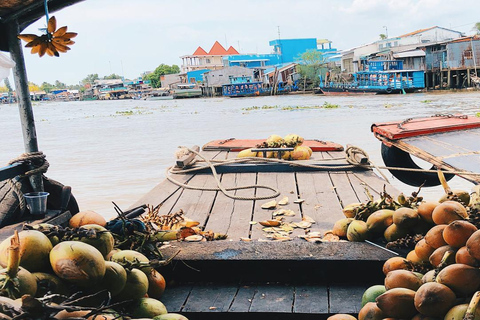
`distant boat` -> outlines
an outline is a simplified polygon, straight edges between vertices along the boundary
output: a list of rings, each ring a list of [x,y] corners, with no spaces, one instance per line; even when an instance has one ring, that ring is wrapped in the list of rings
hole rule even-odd
[[[380,94],[403,93],[413,92],[425,88],[424,77],[424,71],[420,70],[407,70],[403,69],[403,62],[394,60],[385,61],[370,61],[365,71],[360,71],[353,74],[354,80],[351,82],[326,82],[321,79],[319,89],[323,94],[330,95],[355,94]]]
[[[174,99],[189,98],[193,98],[202,96],[202,90],[199,88],[194,84],[178,84],[176,89],[171,89],[173,98]]]

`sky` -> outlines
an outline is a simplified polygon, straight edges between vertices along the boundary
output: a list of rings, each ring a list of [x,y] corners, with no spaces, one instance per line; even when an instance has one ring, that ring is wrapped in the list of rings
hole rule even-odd
[[[56,57],[32,55],[29,49],[24,50],[29,81],[39,85],[45,81],[51,83],[58,80],[69,85],[77,84],[88,75],[96,73],[101,77],[115,73],[132,80],[147,71],[152,71],[161,63],[181,65],[180,56],[192,54],[199,45],[208,52],[217,39],[226,49],[231,45],[241,53],[271,53],[270,40],[281,38],[306,38],[329,39],[335,48],[344,50],[376,41],[382,33],[394,37],[420,29],[438,26],[464,32],[468,35],[473,33],[472,29],[475,23],[480,21],[480,7],[477,0],[322,0],[244,0],[240,1],[198,0],[88,0],[51,14],[56,17],[58,27],[67,25],[69,30],[78,34],[69,52]],[[22,32],[40,34],[39,28],[45,27],[46,21],[43,17]],[[10,82],[13,83],[13,77],[10,73]]]

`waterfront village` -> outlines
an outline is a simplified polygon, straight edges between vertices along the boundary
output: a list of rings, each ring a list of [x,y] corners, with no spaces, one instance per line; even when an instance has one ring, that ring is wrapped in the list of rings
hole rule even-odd
[[[314,38],[278,39],[268,42],[274,53],[262,54],[249,54],[239,53],[232,45],[226,49],[217,40],[208,52],[200,46],[191,54],[181,56],[182,63],[180,68],[174,65],[169,69],[180,72],[158,75],[159,79],[151,81],[153,72],[146,72],[140,77],[130,80],[119,77],[115,79],[98,79],[85,83],[80,90],[57,89],[47,90],[30,90],[32,100],[90,100],[137,99],[153,100],[207,96],[243,96],[268,95],[298,92],[327,93],[318,88],[326,88],[330,84],[340,84],[344,91],[362,79],[356,77],[363,72],[376,72],[397,69],[417,71],[417,85],[410,87],[404,86],[410,79],[411,73],[395,86],[388,85],[386,77],[380,86],[381,76],[369,73],[362,75],[367,78],[366,88],[372,88],[372,83],[383,89],[384,93],[391,93],[392,89],[405,93],[405,89],[426,90],[476,88],[480,87],[479,66],[480,68],[480,36],[478,30],[476,35],[468,36],[461,32],[437,26],[411,32],[395,37],[388,37],[382,34],[378,41],[345,50],[338,50],[332,46],[332,41]],[[0,93],[1,102],[14,102],[15,93]]]

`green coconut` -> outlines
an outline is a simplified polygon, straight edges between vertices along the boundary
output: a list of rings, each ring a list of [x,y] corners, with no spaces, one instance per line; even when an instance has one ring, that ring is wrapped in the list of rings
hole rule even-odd
[[[20,266],[21,266],[31,272],[43,271],[49,268],[48,260],[49,254],[52,249],[52,244],[48,238],[42,232],[34,230],[25,230],[18,233],[20,244],[19,255],[20,253]],[[8,256],[8,249],[10,246],[12,236],[4,240],[0,244],[0,264],[3,268],[7,266]]]
[[[368,288],[367,288],[362,297],[362,307],[369,302],[375,302],[377,297],[386,292],[386,289],[384,285],[374,285]]]
[[[56,275],[62,279],[81,287],[90,287],[99,283],[102,279],[104,277],[106,268],[103,256],[96,248],[88,244],[78,241],[66,241],[58,244],[50,251],[50,263]]]
[[[84,225],[77,229],[81,232],[87,230],[91,232],[91,235],[83,236],[79,238],[79,241],[86,243],[91,245],[100,251],[105,258],[112,250],[114,246],[114,239],[112,235],[108,230],[103,227],[99,225],[93,224]]]
[[[121,301],[133,299],[139,299],[145,296],[148,290],[148,279],[144,272],[138,269],[134,268],[127,272],[127,276],[126,283],[123,289],[115,298],[117,301]]]
[[[151,298],[141,298],[134,303],[131,308],[133,317],[142,318],[152,318],[159,315],[167,314],[167,310],[164,304],[158,300]]]
[[[126,284],[127,280],[127,272],[122,266],[115,262],[110,261],[106,261],[105,264],[106,269],[105,274],[99,286],[101,288],[109,291],[113,297],[121,292],[124,288]]]

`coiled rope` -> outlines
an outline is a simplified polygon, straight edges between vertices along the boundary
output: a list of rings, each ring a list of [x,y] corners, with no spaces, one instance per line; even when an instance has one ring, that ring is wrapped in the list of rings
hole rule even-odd
[[[419,172],[437,173],[438,170],[405,168],[381,166],[375,165],[369,158],[368,154],[361,148],[354,146],[350,146],[345,150],[346,156],[342,157],[319,159],[315,160],[320,161],[345,160],[349,163],[344,165],[330,166],[314,165],[306,163],[296,162],[281,159],[250,157],[229,159],[227,160],[209,160],[196,151],[184,146],[179,147],[197,155],[202,160],[196,159],[191,165],[198,163],[205,162],[206,165],[187,169],[179,169],[174,166],[167,168],[166,173],[166,179],[176,185],[186,189],[206,191],[220,191],[227,197],[237,200],[260,200],[276,198],[280,193],[276,188],[263,185],[252,185],[228,188],[224,188],[219,179],[216,167],[224,165],[246,163],[252,164],[269,163],[282,163],[291,166],[311,168],[322,170],[350,170],[355,168],[376,169],[389,184],[390,182],[380,169]],[[211,168],[217,187],[204,187],[192,186],[178,181],[171,177],[174,174],[185,174],[203,170],[207,167]],[[264,196],[243,197],[234,195],[227,192],[228,191],[247,189],[260,188],[272,190],[275,194]],[[448,171],[448,173],[462,175],[480,175],[479,173],[463,171]],[[357,159],[365,159],[363,164]]]
[[[21,185],[20,180],[27,177],[37,174],[43,174],[48,171],[49,163],[42,151],[37,152],[25,153],[14,159],[9,161],[8,165],[11,165],[15,163],[27,162],[34,168],[26,172],[22,175],[19,175],[13,178],[8,180],[8,182],[13,191],[17,195],[22,215],[26,208],[25,201],[21,189]]]

